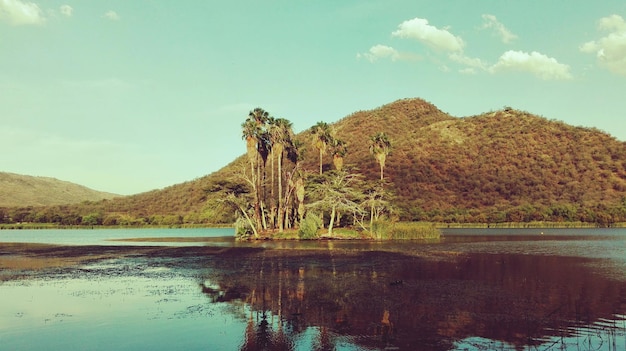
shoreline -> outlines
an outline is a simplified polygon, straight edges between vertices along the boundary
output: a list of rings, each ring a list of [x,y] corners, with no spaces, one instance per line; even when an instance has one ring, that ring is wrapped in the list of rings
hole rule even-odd
[[[601,226],[596,223],[584,222],[541,222],[512,222],[490,223],[460,223],[426,222],[434,225],[438,229],[453,229],[457,228],[466,229],[474,228],[479,229],[503,228],[520,229],[528,228],[537,229],[578,229],[601,228],[626,228],[626,222],[619,222],[613,223],[609,226]],[[233,225],[227,224],[193,225],[194,224],[168,226],[152,225],[125,226],[83,225],[62,225],[50,223],[22,223],[8,224],[0,224],[0,231],[5,230],[56,230],[60,229],[65,230],[88,230],[111,229],[129,230],[130,229],[175,229],[230,228],[234,229]]]

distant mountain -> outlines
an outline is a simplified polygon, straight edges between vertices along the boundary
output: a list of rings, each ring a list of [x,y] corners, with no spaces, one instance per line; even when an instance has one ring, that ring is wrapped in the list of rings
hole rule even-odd
[[[348,153],[343,164],[357,169],[367,179],[374,181],[379,177],[379,169],[375,159],[369,152],[369,137],[379,132],[386,132],[393,145],[385,169],[385,179],[389,182],[388,189],[395,193],[394,203],[402,219],[460,222],[486,222],[548,220],[579,220],[604,222],[616,219],[626,221],[626,144],[601,130],[573,126],[511,108],[468,117],[453,117],[422,99],[403,99],[372,110],[356,112],[332,124],[337,137],[348,143]],[[163,189],[98,203],[82,204],[67,211],[84,215],[95,211],[106,217],[143,222],[216,223],[233,221],[233,210],[222,205],[220,201],[228,191],[245,185],[234,176],[246,165],[245,144],[242,140],[242,155],[224,168],[210,175]],[[314,174],[319,168],[317,154],[307,130],[297,135],[305,144],[304,168]],[[324,169],[332,169],[332,158],[328,153],[324,158]]]
[[[96,201],[120,197],[120,195],[97,191],[86,187],[69,182],[47,177],[39,177],[2,172],[0,172],[0,206],[6,207],[19,206],[43,206],[79,203],[85,201]]]

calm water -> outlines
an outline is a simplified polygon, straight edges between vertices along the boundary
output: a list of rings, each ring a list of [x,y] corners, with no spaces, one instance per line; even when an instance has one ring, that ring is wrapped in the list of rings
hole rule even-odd
[[[125,238],[182,237],[205,237],[207,242],[183,243],[177,254],[135,255],[95,260],[87,264],[36,271],[25,271],[21,276],[0,281],[0,350],[426,350],[626,350],[626,230],[448,230],[439,242],[426,243],[326,242],[267,242],[240,244],[219,237],[232,234],[232,229],[156,230],[0,231],[0,242],[34,242],[79,245],[174,245],[170,243],[114,241]],[[229,255],[179,254],[196,250],[190,246],[240,247]]]

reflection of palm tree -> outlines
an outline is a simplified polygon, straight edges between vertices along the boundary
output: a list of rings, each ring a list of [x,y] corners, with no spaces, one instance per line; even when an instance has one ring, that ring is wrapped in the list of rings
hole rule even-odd
[[[316,341],[313,349],[316,351],[326,351],[335,350],[335,346],[332,341],[330,335],[326,326],[320,326],[319,328],[318,337]]]
[[[239,350],[242,351],[292,351],[294,343],[290,340],[281,327],[277,332],[273,330],[272,326],[268,320],[268,311],[264,310],[260,313],[262,318],[258,324],[254,323],[253,313],[251,310],[247,323],[245,331],[245,339]],[[258,311],[257,313],[257,320],[258,318]]]
[[[393,332],[393,325],[390,321],[390,315],[389,310],[384,310],[383,315],[381,322],[381,330],[382,340],[384,343],[388,343],[390,338],[390,336]]]

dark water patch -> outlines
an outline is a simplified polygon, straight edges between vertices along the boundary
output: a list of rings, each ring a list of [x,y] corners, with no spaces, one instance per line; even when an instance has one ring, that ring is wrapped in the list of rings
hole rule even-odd
[[[207,278],[218,283],[222,297],[218,301],[242,300],[258,313],[284,317],[287,323],[303,327],[313,326],[354,338],[365,347],[378,348],[392,346],[409,350],[416,345],[423,349],[453,348],[455,342],[472,337],[497,340],[516,347],[538,346],[555,337],[576,335],[570,330],[605,319],[610,320],[620,311],[624,311],[623,297],[626,285],[606,278],[584,268],[590,259],[520,255],[468,254],[451,261],[435,261],[383,252],[369,252],[349,257],[320,254],[284,258],[256,256],[252,263],[223,260],[216,263],[216,273]],[[206,293],[215,301],[216,288]],[[238,271],[237,275],[219,273]]]

